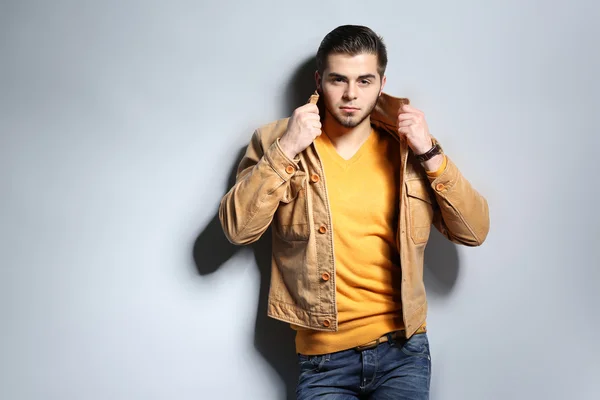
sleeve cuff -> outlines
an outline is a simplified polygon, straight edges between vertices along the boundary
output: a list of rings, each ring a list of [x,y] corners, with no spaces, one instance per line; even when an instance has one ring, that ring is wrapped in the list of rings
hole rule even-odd
[[[279,144],[279,139],[277,139],[268,150],[265,155],[272,169],[285,181],[289,180],[298,170],[298,166],[299,158],[296,160],[292,160],[284,153]]]
[[[280,138],[277,138],[276,141],[276,146],[281,155],[287,160],[287,162],[295,164],[297,167],[298,161],[299,163],[300,157],[298,156],[296,156],[293,160],[288,157],[283,151],[280,145]]]
[[[430,177],[437,177],[441,175],[445,170],[447,165],[447,158],[445,154],[441,165],[436,171],[426,171],[426,174]]]

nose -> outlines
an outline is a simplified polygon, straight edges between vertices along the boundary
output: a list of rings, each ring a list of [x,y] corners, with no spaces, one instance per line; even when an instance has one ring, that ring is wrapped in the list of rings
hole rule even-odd
[[[350,100],[355,100],[357,97],[357,90],[355,84],[351,82],[352,83],[348,83],[346,90],[344,94],[345,99]]]

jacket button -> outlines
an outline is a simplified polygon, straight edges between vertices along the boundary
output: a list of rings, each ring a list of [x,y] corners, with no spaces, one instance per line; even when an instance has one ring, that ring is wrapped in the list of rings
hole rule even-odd
[[[289,174],[293,174],[295,170],[296,169],[292,166],[290,165],[286,167],[286,172]]]
[[[436,190],[439,191],[441,191],[445,189],[445,185],[441,183],[438,183],[436,186]]]
[[[327,319],[323,321],[323,326],[328,327],[330,326],[330,321]]]
[[[321,226],[319,229],[319,231],[321,234],[325,234],[327,232],[327,228],[325,226]]]
[[[322,277],[323,282],[324,281],[328,281],[330,278],[330,274],[326,272],[324,272],[321,277]]]
[[[314,183],[315,183],[319,182],[320,178],[317,174],[313,174],[311,177],[311,181]]]

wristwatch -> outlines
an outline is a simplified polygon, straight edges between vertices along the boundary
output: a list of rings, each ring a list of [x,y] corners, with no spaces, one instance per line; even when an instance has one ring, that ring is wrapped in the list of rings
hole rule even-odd
[[[443,152],[443,150],[440,145],[437,141],[434,141],[433,147],[425,153],[417,155],[416,154],[416,158],[419,162],[423,162],[428,160],[432,158],[436,155],[444,153]]]

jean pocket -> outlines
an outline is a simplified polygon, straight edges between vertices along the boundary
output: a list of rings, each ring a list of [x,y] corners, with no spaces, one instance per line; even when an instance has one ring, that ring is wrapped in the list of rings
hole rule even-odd
[[[429,344],[427,334],[425,333],[421,333],[419,334],[415,334],[405,342],[401,349],[403,353],[409,356],[414,356],[427,358],[429,361],[431,358]]]

